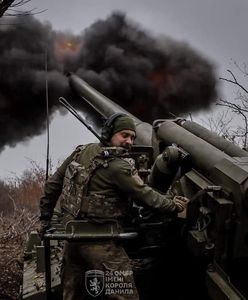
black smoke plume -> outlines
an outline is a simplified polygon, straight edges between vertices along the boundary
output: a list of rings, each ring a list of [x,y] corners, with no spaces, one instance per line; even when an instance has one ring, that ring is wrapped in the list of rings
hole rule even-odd
[[[76,73],[97,89],[135,115],[145,121],[166,117],[170,111],[176,115],[208,108],[216,98],[216,82],[214,66],[206,59],[190,48],[187,44],[177,42],[165,37],[154,37],[129,21],[123,13],[114,13],[105,20],[98,21],[77,36],[69,32],[55,32],[49,23],[42,23],[33,17],[19,17],[9,20],[10,25],[0,25],[0,151],[7,145],[14,146],[17,142],[26,140],[33,136],[43,132],[46,122],[46,78],[49,86],[49,106],[51,114],[60,107],[58,100],[58,96],[68,96],[69,88],[64,71],[71,71]],[[45,72],[45,61],[47,61],[47,72]],[[76,104],[79,109],[82,102]]]

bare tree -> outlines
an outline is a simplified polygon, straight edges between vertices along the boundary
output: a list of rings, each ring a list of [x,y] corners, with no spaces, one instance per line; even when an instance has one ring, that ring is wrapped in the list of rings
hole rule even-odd
[[[32,0],[0,0],[0,18],[3,17],[11,17],[21,15],[30,15],[37,14],[42,12],[44,11],[34,11],[36,10],[35,8],[26,10],[21,10],[20,7],[22,7],[31,1]]]
[[[12,4],[14,1],[15,0],[1,0],[0,5],[0,16],[1,18],[4,14]]]
[[[234,117],[232,113],[230,115],[230,109],[226,109],[226,110],[213,114],[209,117],[208,116],[207,120],[203,119],[201,121],[205,127],[206,126],[210,130],[213,132],[234,143],[236,143],[235,138],[236,140],[236,127],[233,127],[233,121]]]
[[[241,81],[237,79],[236,75],[231,70],[227,70],[230,76],[227,78],[221,77],[220,80],[222,80],[237,87],[237,91],[235,99],[228,101],[230,100],[219,99],[217,103],[218,106],[226,107],[230,111],[232,115],[232,120],[236,119],[235,120],[236,124],[236,128],[232,132],[228,131],[227,132],[226,138],[231,139],[232,141],[237,143],[244,148],[247,148],[248,144],[248,90]],[[248,75],[247,67],[245,63],[242,68],[235,62],[235,66],[236,66],[245,79]],[[222,119],[223,123],[230,124],[230,119]]]
[[[227,70],[229,77],[220,77],[219,79],[232,86],[234,88],[230,92],[234,96],[230,96],[231,100],[219,98],[216,105],[223,108],[220,112],[219,110],[213,112],[210,116],[204,119],[200,119],[203,125],[224,138],[234,143],[247,150],[248,148],[248,90],[246,87],[246,83],[248,72],[247,65],[245,64],[241,67],[238,63],[234,62],[237,74],[241,74],[243,76],[238,78],[237,77],[232,70]]]

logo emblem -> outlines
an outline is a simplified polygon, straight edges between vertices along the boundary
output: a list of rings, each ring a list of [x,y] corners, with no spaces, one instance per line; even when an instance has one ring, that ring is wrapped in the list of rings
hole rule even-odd
[[[104,272],[100,270],[90,270],[85,272],[85,286],[87,291],[92,297],[96,297],[100,295],[102,292],[104,288]]]

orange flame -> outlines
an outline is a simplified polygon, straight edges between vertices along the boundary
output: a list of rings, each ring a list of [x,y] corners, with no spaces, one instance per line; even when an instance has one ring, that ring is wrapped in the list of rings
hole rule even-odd
[[[55,54],[58,59],[62,61],[65,59],[69,56],[76,56],[79,52],[82,46],[82,44],[80,41],[74,40],[69,40],[64,38],[60,38],[55,41],[54,48]]]

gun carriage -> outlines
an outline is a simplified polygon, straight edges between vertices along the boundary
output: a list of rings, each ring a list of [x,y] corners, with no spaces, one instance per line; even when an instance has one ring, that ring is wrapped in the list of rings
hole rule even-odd
[[[248,152],[225,140],[196,123],[180,118],[153,121],[153,125],[143,122],[120,106],[101,94],[76,75],[68,74],[69,84],[76,97],[81,97],[87,107],[89,125],[64,98],[60,99],[62,104],[99,137],[99,120],[118,112],[124,113],[134,118],[137,128],[137,137],[131,153],[134,158],[141,177],[150,185],[163,193],[186,196],[190,199],[187,210],[185,214],[162,216],[137,204],[133,208],[125,232],[120,233],[116,228],[106,228],[102,231],[97,228],[90,228],[83,222],[71,222],[63,224],[59,213],[54,216],[53,223],[54,231],[46,234],[44,244],[40,243],[34,232],[27,247],[24,271],[23,299],[41,299],[60,298],[59,257],[63,240],[77,239],[82,241],[92,239],[121,239],[134,262],[137,262],[137,284],[141,289],[141,299],[151,299],[167,288],[174,293],[174,299],[248,299]],[[180,292],[177,285],[181,286]]]

